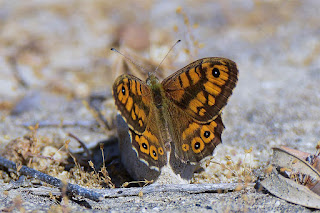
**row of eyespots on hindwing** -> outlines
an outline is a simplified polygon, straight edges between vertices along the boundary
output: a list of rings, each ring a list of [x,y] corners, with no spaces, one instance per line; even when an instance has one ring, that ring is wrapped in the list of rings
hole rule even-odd
[[[187,143],[182,144],[182,150],[186,152],[190,150],[190,148],[191,148],[193,152],[197,154],[202,152],[205,147],[205,144],[210,143],[215,137],[215,128],[217,127],[217,123],[213,120],[212,122],[206,125],[202,125],[195,123],[191,123],[186,130],[183,131],[182,138],[184,142],[187,139],[191,138],[191,142],[190,145]],[[196,132],[200,132],[200,136],[198,136],[194,137],[194,136]]]
[[[158,149],[155,145],[151,145],[150,146],[149,141],[153,143],[154,144],[159,144],[158,139],[148,131],[147,130],[143,133],[145,134],[140,136],[139,135],[135,135],[135,141],[139,144],[139,148],[141,152],[151,156],[153,160],[157,161],[159,157],[158,154],[160,155],[164,155],[164,151],[162,147],[158,147]]]

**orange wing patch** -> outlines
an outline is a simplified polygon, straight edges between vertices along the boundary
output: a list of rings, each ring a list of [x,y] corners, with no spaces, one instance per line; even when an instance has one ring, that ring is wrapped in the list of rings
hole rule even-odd
[[[212,95],[208,95],[208,104],[209,106],[213,106],[215,103],[215,99]]]
[[[198,108],[205,106],[202,104],[204,103],[201,103],[198,99],[194,99],[190,101],[189,106],[187,110],[191,110],[195,113],[197,114],[198,112]]]
[[[203,104],[207,102],[207,100],[204,95],[204,92],[202,91],[198,93],[196,97],[199,101]]]
[[[200,135],[202,139],[205,143],[209,143],[214,137],[214,135],[207,126],[203,126],[200,131]]]
[[[203,140],[199,137],[194,137],[191,142],[191,146],[194,153],[198,154],[199,153],[203,150],[205,146]]]
[[[191,148],[190,147],[188,144],[183,144],[182,146],[182,150],[186,152],[187,151]]]
[[[151,133],[151,132],[146,130],[144,133],[145,137],[146,137],[152,142],[156,144],[159,144],[159,141],[156,136]]]
[[[128,97],[127,102],[125,106],[126,109],[129,113],[131,111],[133,104],[133,98],[132,97]]]
[[[139,144],[139,148],[141,152],[151,156],[155,161],[158,160],[158,154],[163,155],[164,153],[163,149],[160,146],[157,150],[156,146],[149,144],[159,144],[158,138],[154,136],[151,132],[146,130],[141,136],[137,135],[135,137],[136,142]]]
[[[201,125],[196,123],[190,123],[187,129],[184,130],[182,136],[182,140],[187,140],[192,139],[191,142],[191,148],[193,152],[197,154],[201,152],[202,152],[205,147],[205,144],[207,144],[211,142],[215,137],[215,128],[217,127],[217,123],[214,121],[211,122],[205,125]],[[184,152],[188,151],[190,148],[188,144],[184,142],[181,146],[181,147]],[[193,137],[198,134],[200,134],[200,137]]]
[[[137,94],[137,90],[136,85],[139,84],[138,82],[134,81],[129,81],[131,82],[130,85],[131,92],[135,95]]]
[[[210,94],[215,95],[213,96],[218,96],[221,92],[221,88],[218,86],[209,81],[205,83],[204,86],[204,87],[207,93],[208,92]]]
[[[196,130],[199,129],[200,125],[196,123],[192,123],[190,124],[189,124],[188,128],[183,131],[182,135],[182,139],[184,140],[191,135],[193,135]]]
[[[129,96],[129,93],[128,88],[126,84],[121,83],[117,88],[118,100],[123,104],[125,104]]]
[[[195,85],[200,80],[201,76],[200,67],[195,67],[197,68],[194,68],[189,71],[189,75],[192,81],[192,84]]]
[[[183,73],[178,77],[180,78],[179,81],[180,79],[181,88],[185,88],[184,89],[190,86],[190,82],[188,78],[186,73],[185,72]]]
[[[138,142],[139,146],[141,152],[147,154],[148,156],[150,152],[149,147],[149,143],[147,139],[143,136],[140,136],[140,137],[137,135],[136,134],[135,140]]]
[[[207,111],[203,108],[200,109],[198,114],[201,116],[204,116]]]
[[[162,147],[160,147],[158,148],[158,152],[160,155],[164,155],[164,151]]]
[[[138,122],[140,127],[142,127],[144,124],[146,119],[146,115],[143,109],[140,109],[138,105],[135,102],[134,106],[134,110],[133,110],[135,115],[137,116],[139,120]],[[134,117],[136,116],[132,116],[132,119],[135,120]]]
[[[150,148],[150,155],[154,160],[158,160],[158,155],[157,148],[155,146],[151,145]]]

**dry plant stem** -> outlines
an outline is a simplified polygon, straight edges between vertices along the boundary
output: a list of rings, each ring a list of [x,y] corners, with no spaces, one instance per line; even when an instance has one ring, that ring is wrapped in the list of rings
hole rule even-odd
[[[92,152],[86,147],[85,143],[78,138],[78,137],[71,133],[68,133],[68,136],[71,137],[77,141],[81,146],[84,150],[88,157],[92,157]]]
[[[87,101],[83,101],[84,106],[90,111],[93,116],[100,126],[100,127],[103,131],[107,133],[108,130],[111,130],[111,128],[107,121],[106,123],[104,120],[104,118],[100,110],[95,107],[90,105]]]
[[[247,188],[245,187],[251,186],[253,187],[254,186],[253,182],[252,184],[248,184],[245,186],[244,184],[234,183],[222,183],[218,184],[171,184],[155,185],[157,184],[147,186],[142,188],[141,187],[125,188],[111,189],[105,190],[102,192],[105,198],[119,197],[130,196],[139,196],[139,193],[148,194],[148,193],[161,192],[177,192],[181,193],[181,192],[194,194],[195,193],[213,193],[221,191],[232,191],[236,190],[237,187],[242,186],[242,188]]]
[[[43,173],[25,166],[23,166],[19,169],[19,173],[23,175],[29,176],[40,180],[45,182],[51,185],[58,187],[59,189],[63,189],[64,185],[62,181],[59,179]],[[97,201],[101,201],[103,197],[101,194],[81,187],[77,185],[68,183],[67,188],[66,190],[67,194],[72,194],[82,196],[91,200]],[[17,169],[16,165],[15,163],[0,156],[0,165],[6,168],[11,169],[16,171]]]

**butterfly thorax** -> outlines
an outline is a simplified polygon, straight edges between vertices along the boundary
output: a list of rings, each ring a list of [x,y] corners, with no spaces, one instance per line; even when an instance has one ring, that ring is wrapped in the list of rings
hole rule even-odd
[[[155,73],[149,73],[146,81],[147,85],[151,88],[152,93],[153,101],[156,107],[159,109],[163,107],[163,100],[162,100],[164,92],[162,85],[159,80],[154,74]]]

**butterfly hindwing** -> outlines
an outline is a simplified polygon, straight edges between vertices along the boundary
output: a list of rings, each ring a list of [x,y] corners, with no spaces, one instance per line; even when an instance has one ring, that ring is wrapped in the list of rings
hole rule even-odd
[[[129,128],[129,133],[131,138],[132,147],[141,161],[145,163],[150,168],[158,171],[167,163],[167,159],[166,152],[162,138],[160,134],[159,129],[154,122],[148,122],[147,126],[144,132],[140,134],[135,132],[134,130]],[[148,120],[153,118],[151,118],[154,113],[150,113],[150,116]]]
[[[179,122],[174,120],[169,124],[170,128],[169,128],[172,138],[172,144],[176,157],[185,163],[189,162],[193,164],[198,163],[200,160],[209,155],[212,155],[213,151],[218,144],[221,143],[221,136],[224,126],[222,122],[221,115],[219,115],[213,120],[206,123],[201,123],[197,121],[190,117],[187,113],[183,111],[175,105],[170,105],[168,112],[170,117],[174,117],[179,118]]]

